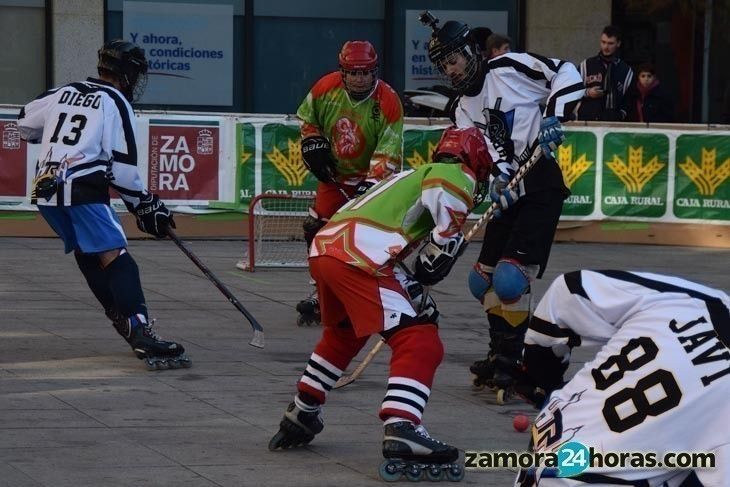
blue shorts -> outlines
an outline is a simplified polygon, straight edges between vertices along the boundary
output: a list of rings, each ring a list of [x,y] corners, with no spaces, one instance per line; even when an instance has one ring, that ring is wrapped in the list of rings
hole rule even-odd
[[[58,235],[64,241],[66,254],[78,249],[82,253],[94,254],[127,247],[127,241],[123,228],[114,210],[108,205],[101,203],[94,203],[74,206],[38,206],[40,213]]]

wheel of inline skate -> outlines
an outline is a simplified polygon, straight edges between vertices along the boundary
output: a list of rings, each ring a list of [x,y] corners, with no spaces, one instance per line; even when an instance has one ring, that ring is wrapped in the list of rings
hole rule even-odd
[[[459,465],[451,465],[449,469],[446,471],[446,475],[449,481],[456,482],[460,481],[464,478],[465,474],[465,470]]]
[[[379,473],[382,479],[387,482],[394,482],[398,481],[402,477],[402,473],[398,470],[397,463],[387,460],[382,462],[379,468]]]
[[[425,474],[418,464],[408,464],[404,472],[406,477],[408,481],[417,482],[422,480]]]
[[[485,388],[485,384],[481,382],[481,380],[477,375],[473,375],[472,378],[472,389],[475,391],[480,391],[484,389]]]
[[[304,316],[300,315],[297,317],[297,321],[296,324],[301,327],[303,326],[307,326],[307,321]]]
[[[278,449],[280,445],[281,440],[283,439],[286,434],[287,433],[281,430],[280,430],[273,436],[268,445],[268,449],[271,451],[274,451]]]
[[[505,404],[508,398],[508,395],[506,390],[501,388],[496,391],[496,400],[497,404],[501,405]]]
[[[429,481],[442,481],[444,474],[444,469],[439,465],[431,465],[426,471],[426,476]]]

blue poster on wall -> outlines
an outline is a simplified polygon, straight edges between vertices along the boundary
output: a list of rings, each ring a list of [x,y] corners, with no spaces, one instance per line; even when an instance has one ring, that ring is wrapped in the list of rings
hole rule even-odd
[[[142,2],[124,1],[123,6],[123,37],[134,42],[145,50],[149,65],[149,77],[147,87],[140,102],[145,104],[230,106],[233,102],[233,5],[207,4]]]

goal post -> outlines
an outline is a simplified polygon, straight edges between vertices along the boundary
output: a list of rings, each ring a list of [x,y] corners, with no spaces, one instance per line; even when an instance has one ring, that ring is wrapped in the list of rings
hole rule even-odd
[[[314,200],[314,195],[264,194],[254,197],[250,203],[248,213],[248,243],[244,257],[235,265],[239,269],[252,272],[258,267],[307,267],[307,250],[302,225],[309,212]]]

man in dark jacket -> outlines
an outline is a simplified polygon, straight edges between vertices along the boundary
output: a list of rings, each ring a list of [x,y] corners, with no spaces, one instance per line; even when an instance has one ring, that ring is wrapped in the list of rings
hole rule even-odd
[[[579,68],[586,88],[586,92],[578,112],[578,119],[585,120],[620,121],[627,119],[627,105],[626,94],[633,80],[633,72],[630,66],[618,57],[618,50],[621,44],[621,32],[616,26],[606,26],[603,30],[600,41],[601,49],[597,56],[585,59],[580,63]]]

